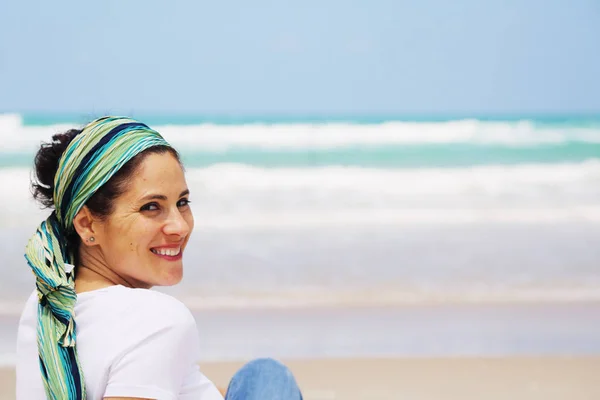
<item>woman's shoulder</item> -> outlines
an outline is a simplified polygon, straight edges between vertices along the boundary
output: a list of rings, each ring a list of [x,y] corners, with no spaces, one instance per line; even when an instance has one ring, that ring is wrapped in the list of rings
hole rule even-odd
[[[102,371],[110,371],[111,381],[132,386],[140,376],[140,370],[152,377],[143,381],[149,385],[153,379],[160,380],[160,376],[152,375],[157,373],[169,377],[169,362],[176,358],[191,365],[199,359],[200,341],[198,330],[192,314],[184,304],[172,296],[155,290],[126,288],[121,285],[78,295],[78,307],[76,311],[78,351],[84,366],[93,364],[102,365]],[[159,398],[149,395],[143,397]]]
[[[109,288],[101,289],[97,291],[78,294],[78,304],[80,315],[88,308],[104,313],[110,314],[113,318],[117,318],[125,325],[141,324],[145,326],[151,325],[170,326],[180,326],[195,325],[194,317],[186,305],[174,297],[158,291],[149,289],[135,289],[122,286],[114,286]]]
[[[124,297],[135,305],[145,305],[146,307],[150,307],[167,310],[172,312],[179,313],[190,314],[189,310],[185,304],[176,298],[168,294],[152,289],[145,289],[129,288],[122,286],[117,286],[117,292],[119,295]]]

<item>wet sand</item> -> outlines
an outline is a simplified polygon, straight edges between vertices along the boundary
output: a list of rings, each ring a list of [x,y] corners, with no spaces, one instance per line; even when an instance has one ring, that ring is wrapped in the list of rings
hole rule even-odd
[[[504,399],[551,400],[555,399],[582,400],[600,399],[600,380],[597,375],[600,370],[600,357],[548,357],[402,358],[356,358],[285,360],[295,375],[306,400],[345,400],[456,399],[464,400],[475,399],[497,400]],[[230,378],[243,362],[207,362],[200,365],[203,372],[220,387],[226,387]],[[2,368],[0,372],[0,400],[15,399],[14,384],[14,368]]]

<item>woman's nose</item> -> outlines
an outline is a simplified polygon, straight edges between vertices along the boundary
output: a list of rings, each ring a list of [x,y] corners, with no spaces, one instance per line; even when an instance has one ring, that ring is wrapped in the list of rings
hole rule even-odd
[[[174,210],[176,211],[171,212],[165,224],[164,229],[165,234],[170,235],[187,236],[190,231],[190,226],[179,210]]]

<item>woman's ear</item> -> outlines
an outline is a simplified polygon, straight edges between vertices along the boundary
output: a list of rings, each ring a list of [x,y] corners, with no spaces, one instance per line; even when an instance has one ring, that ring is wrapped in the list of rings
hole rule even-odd
[[[87,206],[83,206],[79,212],[76,215],[73,221],[73,225],[76,231],[80,237],[83,244],[87,246],[93,246],[97,244],[96,236],[98,232],[94,230],[98,228],[97,218],[95,218]]]

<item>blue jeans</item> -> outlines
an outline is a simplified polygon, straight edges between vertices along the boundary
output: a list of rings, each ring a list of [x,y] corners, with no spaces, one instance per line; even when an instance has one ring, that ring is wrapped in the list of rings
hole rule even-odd
[[[268,358],[263,358],[251,361],[245,365],[234,375],[229,384],[225,398],[225,400],[302,400],[302,396],[299,388],[290,370],[283,364],[275,360]]]

